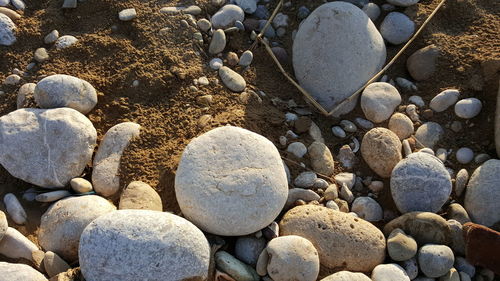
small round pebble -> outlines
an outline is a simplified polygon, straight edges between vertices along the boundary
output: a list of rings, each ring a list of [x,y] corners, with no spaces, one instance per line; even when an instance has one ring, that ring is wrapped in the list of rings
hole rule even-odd
[[[218,58],[213,58],[209,63],[210,68],[213,70],[217,70],[223,66],[223,62],[222,59]]]
[[[365,5],[364,5],[362,9],[368,16],[373,22],[380,16],[381,12],[381,11],[378,5],[374,3],[369,3]]]
[[[41,63],[45,61],[49,58],[49,56],[46,49],[44,48],[37,48],[34,54],[34,58],[37,62]]]
[[[55,43],[55,47],[58,49],[61,49],[69,47],[77,42],[79,40],[75,37],[70,35],[65,35],[58,38]]]
[[[339,138],[345,138],[346,136],[346,132],[339,126],[335,126],[331,128],[333,135]]]
[[[238,64],[242,66],[249,66],[252,62],[253,58],[253,54],[250,50],[246,50],[241,56],[239,60]]]
[[[398,261],[404,261],[410,259],[416,255],[417,251],[417,244],[415,240],[410,236],[406,234],[402,229],[396,228],[390,234],[387,240],[387,248],[389,255],[393,260]]]
[[[410,279],[407,274],[405,270],[400,266],[396,264],[380,264],[375,267],[372,272],[371,277],[372,281],[410,281]]]
[[[352,204],[351,211],[357,214],[361,218],[371,222],[380,221],[383,219],[383,211],[381,207],[378,202],[373,199],[369,197],[357,197]]]
[[[418,262],[422,271],[427,277],[436,278],[441,276],[445,274],[453,267],[454,261],[454,255],[452,250],[447,246],[443,245],[427,244],[420,248],[418,254]]]
[[[478,115],[480,112],[482,108],[482,104],[480,100],[476,98],[467,98],[459,101],[455,104],[455,109],[454,107],[455,113],[456,115],[461,118],[468,119],[472,118]]]
[[[16,74],[12,74],[8,76],[7,76],[4,81],[3,84],[6,85],[16,85],[20,83],[21,79],[22,78],[18,75]]]
[[[384,19],[380,26],[380,32],[383,38],[387,40],[390,44],[398,45],[407,42],[413,34],[415,30],[415,24],[409,17],[402,13],[398,12],[390,12]]]
[[[418,275],[419,271],[417,261],[415,257],[412,258],[402,262],[401,263],[400,265],[403,267],[406,272],[408,276],[411,280],[415,279]]]
[[[442,112],[444,111],[457,102],[460,95],[459,91],[455,89],[448,89],[441,92],[433,98],[430,102],[429,107],[436,112]]]
[[[391,116],[391,117],[389,121],[388,128],[396,134],[399,138],[401,140],[405,139],[412,135],[414,131],[414,128],[413,123],[409,117],[404,114],[400,113],[396,113]]]
[[[59,32],[56,30],[52,30],[51,32],[47,34],[44,38],[44,43],[46,44],[50,44],[56,42],[56,41],[59,37]]]
[[[463,164],[467,164],[471,162],[472,161],[474,157],[474,153],[471,149],[466,147],[461,147],[463,148],[458,149],[456,153],[456,159],[459,163]]]
[[[93,190],[92,184],[87,180],[82,178],[72,178],[70,182],[71,187],[75,192],[80,193],[84,193],[89,192]]]
[[[303,143],[299,142],[294,142],[288,145],[287,151],[291,153],[298,158],[302,158],[307,152],[307,148],[306,147]]]
[[[340,120],[340,125],[343,130],[350,133],[353,133],[357,131],[357,129],[356,125],[352,122],[348,120],[342,120],[341,122]]]
[[[209,46],[209,53],[213,55],[220,53],[223,51],[226,45],[226,36],[223,30],[219,29],[214,32],[212,39]]]
[[[135,18],[136,18],[137,14],[136,10],[133,8],[128,8],[130,9],[125,9],[119,12],[118,16],[121,21],[130,21]]]
[[[197,25],[200,30],[205,32],[209,31],[211,27],[211,23],[207,19],[203,18],[197,21]]]

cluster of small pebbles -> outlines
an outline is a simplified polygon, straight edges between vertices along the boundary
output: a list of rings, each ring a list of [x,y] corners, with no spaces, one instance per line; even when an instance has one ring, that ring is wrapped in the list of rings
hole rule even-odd
[[[439,53],[439,46],[429,45],[413,53],[405,62],[410,77],[384,77],[364,88],[359,99],[362,116],[338,120],[325,135],[308,108],[298,107],[292,99],[284,116],[286,130],[275,140],[242,128],[228,125],[213,129],[191,140],[184,150],[175,175],[175,194],[181,214],[163,212],[162,198],[149,184],[139,181],[131,181],[124,190],[120,190],[120,159],[130,142],[141,137],[141,125],[125,121],[109,128],[98,145],[97,131],[87,116],[98,103],[98,90],[84,79],[64,74],[49,75],[34,83],[23,83],[23,71],[16,70],[3,81],[3,85],[18,87],[17,110],[0,117],[0,163],[12,176],[38,187],[26,190],[21,198],[9,192],[2,199],[6,212],[0,211],[0,254],[11,259],[25,259],[33,266],[0,261],[0,280],[71,280],[70,276],[81,274],[87,281],[180,280],[256,281],[263,280],[346,281],[473,280],[492,281],[495,273],[500,275],[498,257],[471,258],[476,240],[468,238],[474,231],[491,235],[500,220],[500,160],[465,146],[455,151],[445,146],[446,130],[459,131],[481,114],[482,101],[449,85],[427,102],[415,93],[418,81],[430,79],[435,71]],[[266,95],[244,80],[254,58],[251,50],[231,51],[228,46],[235,34],[244,33],[253,41],[265,27],[263,35],[280,61],[288,61],[288,56],[280,40],[289,32],[294,39],[292,61],[297,80],[325,109],[331,110],[380,70],[386,62],[386,44],[399,45],[406,43],[415,33],[416,25],[409,16],[394,9],[418,4],[419,0],[390,0],[381,6],[367,1],[328,2],[310,11],[306,6],[299,7],[294,16],[302,22],[295,31],[289,30],[289,13],[278,12],[270,22],[270,1],[248,0],[210,1],[218,10],[205,19],[203,6],[163,6],[157,13],[167,16],[182,16],[181,26],[192,29],[192,38],[206,56],[205,74],[194,80],[190,88],[195,93],[202,87],[221,82],[245,104],[252,98],[261,102]],[[22,16],[5,5],[23,11],[27,6],[20,0],[0,0],[0,45],[9,46],[16,42],[16,21]],[[79,39],[53,30],[42,39],[44,43],[54,47],[33,49],[33,61],[27,68],[50,62],[50,50],[72,47]],[[51,205],[41,217],[35,244],[13,227],[27,224],[28,216],[23,206],[30,200]],[[140,9],[126,8],[116,14],[119,21],[132,22],[140,19]],[[431,116],[447,113],[452,107],[454,120],[444,126],[429,120]],[[335,117],[352,111],[357,105],[357,99],[340,107]],[[200,95],[195,100],[206,107],[212,103],[213,95]],[[79,1],[64,0],[62,9],[76,9]],[[207,127],[212,117],[204,114],[199,121],[199,127]],[[383,205],[383,195],[389,196],[396,208]],[[330,139],[342,144],[338,150],[332,147]],[[84,173],[89,162],[93,165],[91,173]],[[372,22],[384,15],[378,27]],[[496,145],[500,148],[500,137],[497,133]],[[134,81],[131,86],[140,87],[139,81]],[[370,169],[359,169],[363,163]]]

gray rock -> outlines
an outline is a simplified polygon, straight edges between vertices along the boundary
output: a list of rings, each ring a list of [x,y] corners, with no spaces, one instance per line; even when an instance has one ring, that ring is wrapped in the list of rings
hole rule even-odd
[[[25,224],[27,220],[27,216],[26,212],[21,204],[15,195],[11,193],[9,193],[4,196],[3,201],[7,212],[13,221],[17,224],[21,225]]]
[[[49,57],[49,56],[46,49],[44,48],[39,48],[37,49],[36,49],[34,54],[34,58],[37,62],[42,63],[50,58]]]
[[[357,129],[356,125],[352,122],[348,120],[341,120],[340,123],[339,123],[343,130],[350,133],[353,133],[357,131]]]
[[[224,49],[226,45],[226,36],[223,30],[221,29],[217,29],[213,34],[209,47],[209,53],[213,55],[223,52]]]
[[[37,83],[34,93],[35,102],[42,108],[48,108],[69,107],[79,111],[83,114],[86,114],[92,110],[97,103],[97,95],[96,91],[92,85],[86,81],[69,75],[58,74],[46,77]]]
[[[396,113],[391,116],[391,117],[388,124],[388,128],[392,131],[398,136],[400,140],[406,139],[414,133],[414,127],[413,123],[409,117],[404,114],[400,113]]]
[[[448,246],[442,245],[427,244],[423,246],[419,249],[418,256],[418,262],[421,270],[427,277],[436,278],[441,276],[445,274],[453,267],[454,261],[454,256],[453,252]]]
[[[393,169],[402,158],[401,152],[402,146],[398,137],[391,131],[385,128],[379,127],[368,131],[364,136],[361,145],[361,154],[365,161],[372,170],[380,176],[386,178],[390,177]]]
[[[297,187],[304,188],[311,188],[314,184],[317,178],[316,173],[312,172],[302,172],[296,177],[294,181],[294,185]]]
[[[21,81],[21,77],[19,75],[15,74],[10,74],[12,75],[7,76],[4,81],[3,84],[6,85],[16,85],[20,83]]]
[[[2,13],[0,13],[0,45],[9,46],[15,43],[17,39],[16,38],[15,34],[16,30],[16,26],[12,20],[6,15]]]
[[[159,211],[163,211],[162,202],[160,197],[156,191],[152,187],[145,183],[140,181],[134,181],[127,185],[127,188],[121,193],[119,205],[119,209],[138,209]]]
[[[123,21],[130,21],[137,17],[137,13],[135,9],[133,8],[129,8],[127,9],[121,10],[118,15],[120,20]]]
[[[398,105],[401,103],[401,97],[398,91],[395,87],[388,83],[382,82],[376,82],[370,84],[363,90],[360,101],[361,107],[367,119],[375,123],[379,123],[389,119]]]
[[[49,188],[63,187],[73,178],[80,175],[91,158],[96,143],[97,133],[91,122],[83,115],[77,111],[69,108],[60,108],[56,109],[19,109],[0,118],[0,136],[2,140],[0,144],[0,163],[15,177],[36,185]]]
[[[430,108],[436,112],[442,112],[444,111],[457,102],[460,95],[459,91],[455,89],[448,89],[441,92],[432,99],[429,104]]]
[[[407,274],[405,270],[400,266],[396,264],[380,264],[374,268],[371,274],[371,279],[374,281],[410,281],[410,279]]]
[[[464,280],[460,280],[460,275],[458,271],[454,268],[451,268],[447,273],[439,278],[439,281],[466,281]]]
[[[51,44],[55,42],[59,37],[59,32],[56,30],[52,30],[51,32],[47,34],[44,38],[44,43],[47,44]]]
[[[86,226],[93,220],[102,215],[110,212],[116,209],[113,205],[103,198],[95,195],[87,195],[89,196],[72,197],[61,200],[55,203],[43,214],[38,234],[38,240],[43,249],[47,251],[53,251],[70,263],[78,259],[78,247],[81,234]]]
[[[251,267],[243,263],[228,253],[224,251],[220,251],[215,254],[215,261],[217,268],[218,268],[236,280],[241,281],[256,281],[260,279],[256,271]]]
[[[252,14],[255,12],[257,8],[257,4],[258,0],[234,0],[234,3],[241,8],[244,12],[248,14]]]
[[[3,237],[0,241],[0,254],[5,256],[9,258],[16,259],[22,258],[33,262],[32,253],[38,250],[38,247],[32,242],[17,230],[11,227],[8,227]]]
[[[79,261],[82,274],[87,281],[112,281],[119,280],[123,281],[142,280],[205,280],[208,276],[210,253],[210,248],[207,240],[201,231],[188,221],[171,213],[146,210],[119,210],[99,217],[86,227],[81,236],[79,250]]]
[[[209,64],[210,68],[214,70],[217,70],[223,66],[223,61],[219,58],[215,58],[213,59],[209,62]]]
[[[140,125],[132,122],[126,122],[115,125],[106,132],[94,158],[92,174],[92,183],[95,191],[99,194],[106,197],[111,196],[119,190],[120,186],[119,169],[121,157],[125,149],[133,139],[138,137],[140,133]]]
[[[425,102],[423,101],[422,97],[415,95],[411,96],[410,95],[409,102],[413,104],[414,104],[419,107],[423,107],[425,106]]]
[[[471,221],[468,214],[464,207],[457,203],[453,203],[448,206],[447,213],[447,218],[455,220],[462,224],[464,224]]]
[[[333,126],[331,130],[334,135],[335,136],[339,138],[345,138],[347,136],[345,131],[339,126]]]
[[[229,126],[214,129],[192,140],[185,149],[176,172],[175,185],[176,197],[183,215],[205,231],[223,236],[238,236],[253,233],[263,228],[271,223],[281,211],[286,201],[288,193],[288,184],[285,170],[279,153],[274,144],[262,136],[241,128]]]
[[[438,158],[426,153],[418,152],[411,154],[396,165],[392,173],[390,181],[391,193],[395,203],[400,212],[404,213],[416,211],[438,212],[443,205],[448,199],[451,193],[452,187],[451,179],[449,174],[442,163]]]
[[[434,148],[434,147],[440,140],[443,136],[444,135],[444,131],[442,127],[438,123],[432,122],[426,122],[418,128],[415,134],[415,138],[425,147]]]
[[[332,175],[334,172],[334,162],[333,157],[328,147],[323,143],[315,141],[311,144],[308,149],[308,153],[311,161],[311,165],[314,171],[321,174],[328,176]]]
[[[245,18],[244,11],[238,6],[230,4],[224,6],[212,16],[211,21],[213,27],[217,29],[219,28],[222,29],[233,27],[235,22],[238,21],[243,22]]]
[[[456,115],[461,118],[468,119],[472,118],[478,115],[480,112],[482,108],[482,104],[480,100],[476,98],[467,98],[459,101],[455,104],[454,110]]]
[[[44,256],[43,261],[44,268],[50,278],[60,273],[65,272],[71,268],[67,263],[56,254],[54,252],[48,251],[47,251]]]
[[[351,211],[357,214],[361,218],[371,222],[381,221],[383,218],[383,211],[381,207],[378,202],[373,199],[369,197],[357,197],[352,204]]]
[[[17,106],[17,109],[30,107],[30,105],[34,99],[33,94],[34,96],[34,92],[36,85],[35,83],[25,83],[19,88],[16,102]]]
[[[399,228],[415,239],[419,245],[428,243],[443,244],[447,244],[450,242],[451,238],[450,228],[446,221],[440,216],[436,214],[428,212],[410,212],[402,215],[394,219],[384,226],[384,233],[387,237],[395,228]]]
[[[467,186],[464,203],[464,206],[472,221],[487,226],[491,226],[499,221],[500,221],[500,213],[498,210],[498,205],[500,201],[500,190],[498,187],[500,184],[500,160],[492,159],[487,161],[475,170],[471,177]]]
[[[410,56],[407,60],[406,64],[408,71],[413,79],[420,81],[428,79],[435,73],[437,61],[439,54],[440,50],[434,45],[430,45],[418,50]],[[401,1],[399,0],[391,0],[394,1]],[[419,0],[412,0],[417,1]]]
[[[386,56],[386,50],[381,36],[375,26],[362,10],[351,4],[344,2],[330,2],[322,5],[314,10],[302,23],[293,42],[293,64],[296,77],[302,87],[306,90],[327,110],[331,110],[342,101],[357,90],[376,73],[381,69],[385,62]],[[334,115],[338,116],[351,111],[356,106],[357,100],[353,99],[338,110]],[[332,18],[332,14],[340,15]],[[345,58],[339,61],[339,57]]]
[[[220,77],[222,81],[231,91],[236,92],[242,92],[246,87],[246,83],[244,79],[241,75],[229,68],[225,66],[223,66],[219,68],[218,72]]]
[[[23,10],[27,7],[26,6],[23,0],[11,0],[11,4],[17,9],[19,10]]]
[[[345,271],[342,271],[335,273],[324,278],[320,280],[322,281],[371,281],[371,279],[362,273]]]
[[[344,172],[342,173],[336,174],[334,178],[337,184],[338,184],[341,186],[344,184],[350,189],[354,187],[355,182],[356,178],[356,175],[352,173],[348,173]]]
[[[201,19],[197,21],[197,25],[201,31],[207,32],[208,31],[211,29],[211,22],[204,18]]]
[[[374,3],[366,3],[368,4],[364,5],[362,9],[373,22],[375,22],[378,17],[380,16],[381,12],[381,11],[378,5]]]
[[[338,161],[340,162],[342,166],[348,170],[350,170],[357,164],[358,160],[356,156],[349,145],[343,145],[339,150],[339,152],[337,156]]]
[[[408,7],[416,4],[420,1],[418,0],[388,0],[387,2],[390,4],[397,6],[404,7]]]
[[[463,164],[467,164],[471,162],[472,161],[474,157],[474,153],[471,149],[466,147],[461,147],[463,148],[459,148],[456,153],[456,159],[459,163]]]
[[[374,125],[371,121],[358,117],[357,116],[354,120],[355,123],[360,127],[366,130],[369,130],[373,128],[374,126]]]
[[[293,155],[298,158],[302,158],[307,152],[307,148],[306,147],[303,143],[299,142],[292,142],[294,143],[290,143],[287,148],[287,152],[291,153]]]
[[[411,280],[415,279],[418,275],[419,271],[417,261],[415,257],[412,258],[405,261],[401,262],[401,267],[404,268],[405,271],[410,279]]]
[[[340,198],[344,199],[348,204],[352,203],[354,199],[354,195],[353,194],[349,188],[346,184],[342,184],[341,186],[339,196],[340,194]]]
[[[293,188],[288,191],[288,196],[284,209],[288,209],[293,206],[293,205],[298,199],[306,201],[304,202],[309,202],[314,200],[318,200],[319,202],[320,197],[318,194],[311,190],[299,188]]]
[[[455,258],[455,261],[454,266],[458,271],[468,273],[466,274],[470,276],[468,277],[474,277],[475,275],[476,270],[474,266],[468,262],[465,258],[459,256]]]
[[[56,49],[63,49],[69,47],[74,44],[77,43],[78,39],[76,37],[69,35],[65,35],[60,37],[56,40],[55,45]]]
[[[0,262],[0,281],[49,281],[45,276],[35,269],[28,265],[4,262]]]
[[[496,108],[494,130],[495,130],[494,135],[495,133],[495,144],[497,155],[500,155],[500,86],[498,91],[497,98],[497,103]]]
[[[45,202],[45,203],[57,201],[57,200],[70,196],[71,194],[69,191],[65,190],[57,190],[59,191],[55,191],[38,194],[35,198],[36,201],[41,202]]]
[[[72,178],[70,182],[71,187],[75,192],[80,193],[85,193],[93,191],[93,188],[91,183],[85,179],[81,178]]]
[[[415,25],[413,21],[409,17],[402,13],[398,12],[390,12],[384,19],[380,26],[380,32],[383,38],[392,44],[397,45],[407,42],[413,34],[415,30]]]
[[[405,233],[400,229],[396,227],[390,234],[387,240],[387,247],[388,253],[393,260],[398,261],[403,261],[408,260],[412,258],[416,255],[417,251],[417,244],[415,240],[410,236]]]
[[[245,67],[245,66],[249,66],[252,62],[253,58],[253,54],[250,50],[246,50],[240,57],[238,64]]]
[[[267,242],[264,237],[257,238],[253,236],[243,236],[245,237],[240,237],[236,240],[235,245],[235,254],[236,258],[240,260],[249,265],[255,266],[259,257],[259,256],[266,246]]]

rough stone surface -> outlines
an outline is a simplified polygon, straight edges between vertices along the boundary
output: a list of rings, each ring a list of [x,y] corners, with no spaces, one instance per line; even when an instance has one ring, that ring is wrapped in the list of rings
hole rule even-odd
[[[121,193],[119,205],[119,209],[138,209],[159,211],[163,211],[162,202],[160,197],[156,191],[152,187],[145,183],[140,181],[134,181],[127,185],[127,188]]]
[[[38,82],[35,89],[34,96],[36,103],[42,108],[48,108],[69,107],[79,111],[83,114],[86,114],[92,110],[97,103],[97,95],[96,91],[92,85],[86,81],[70,75],[56,74],[47,77]]]
[[[120,160],[123,152],[133,138],[139,137],[140,131],[140,125],[132,122],[124,122],[114,126],[107,131],[102,140],[93,161],[92,182],[94,189],[97,193],[103,196],[110,196],[114,194],[119,190],[120,184],[119,172]]]
[[[328,147],[323,143],[315,141],[309,146],[308,151],[311,162],[312,169],[316,172],[328,176],[332,175],[334,172],[334,162],[333,157]]]
[[[418,254],[418,262],[421,270],[427,277],[436,278],[441,276],[445,274],[453,267],[454,261],[454,255],[451,249],[445,245],[441,245],[427,244],[420,248]]]
[[[56,109],[20,109],[0,117],[0,162],[7,171],[14,176],[32,184],[48,188],[63,187],[73,178],[80,175],[91,158],[96,143],[97,133],[91,122],[83,115],[77,111],[69,108],[60,108]]]
[[[400,266],[396,264],[383,264],[376,266],[373,270],[371,276],[372,281],[410,281],[410,279],[407,274],[405,270]]]
[[[235,5],[230,4],[224,6],[217,12],[212,16],[211,21],[213,27],[217,29],[219,28],[222,29],[233,27],[235,22],[238,21],[243,22],[245,17],[244,11],[240,7]]]
[[[113,205],[103,198],[95,195],[87,195],[89,196],[73,197],[67,198],[56,202],[43,214],[38,234],[38,241],[44,250],[54,252],[70,263],[78,259],[78,247],[81,233],[88,224],[101,215],[108,213],[116,209]]]
[[[346,271],[342,271],[335,273],[324,278],[320,280],[322,281],[371,281],[371,279],[362,273]]]
[[[448,89],[441,92],[433,98],[430,102],[429,107],[436,112],[442,112],[444,111],[457,102],[460,95],[459,91],[455,89]]]
[[[388,236],[394,229],[399,228],[416,240],[419,245],[422,245],[427,243],[444,244],[448,244],[451,239],[450,227],[448,225],[445,219],[438,215],[430,212],[410,212],[412,213],[407,213],[389,222],[384,228],[384,234]]]
[[[376,82],[370,84],[363,90],[360,101],[361,107],[367,119],[375,123],[379,123],[389,119],[398,105],[401,103],[401,97],[398,91],[395,87],[388,83],[382,82]]]
[[[0,13],[0,45],[9,46],[15,43],[16,41],[15,33],[16,27],[13,21],[6,15],[2,13]]]
[[[218,71],[220,77],[222,81],[230,90],[235,92],[239,92],[243,91],[246,87],[246,83],[244,79],[241,75],[229,68],[225,66],[221,66]]]
[[[7,218],[4,212],[0,210],[0,242],[8,229],[8,225]]]
[[[0,254],[5,256],[9,258],[16,259],[23,258],[30,261],[33,261],[32,253],[38,250],[38,247],[21,233],[17,230],[9,226],[3,237],[0,241]]]
[[[383,38],[392,44],[397,45],[407,42],[413,34],[415,30],[415,24],[409,17],[402,13],[398,12],[391,12],[385,17],[380,26],[380,32]]]
[[[16,102],[17,104],[17,109],[31,107],[30,104],[34,99],[33,94],[34,96],[34,92],[36,85],[35,83],[25,83],[19,88]]]
[[[391,117],[388,124],[388,128],[392,131],[398,136],[400,140],[406,139],[414,133],[414,128],[413,123],[410,118],[406,115],[401,113],[396,113],[391,116]]]
[[[475,170],[472,175],[467,186],[465,195],[464,206],[472,221],[489,227],[496,223],[500,220],[499,201],[500,203],[500,176],[500,160],[492,159],[487,161]]]
[[[402,158],[401,150],[402,148],[401,142],[396,134],[385,128],[380,127],[369,130],[364,136],[361,145],[361,154],[365,161],[372,170],[380,176],[386,178],[390,177],[392,170]]]
[[[427,122],[420,126],[417,130],[415,134],[415,138],[425,147],[431,148],[432,149],[443,136],[444,135],[444,131],[442,127],[438,123],[432,122]]]
[[[297,206],[286,213],[280,223],[280,235],[297,235],[308,239],[315,247],[319,254],[321,264],[328,268],[334,268],[337,270],[347,270],[369,272],[377,265],[383,262],[385,255],[385,240],[382,233],[374,226],[368,222],[345,213],[340,212],[320,206],[311,205]],[[331,242],[336,240],[336,244]]]
[[[279,153],[274,144],[262,136],[241,128],[229,126],[214,129],[192,140],[185,149],[176,172],[175,185],[176,197],[184,216],[205,231],[219,235],[232,236],[246,235],[258,231],[271,223],[278,215],[286,202],[288,193],[288,183],[284,167]]]
[[[388,253],[391,258],[396,261],[404,261],[414,257],[417,252],[417,244],[415,240],[410,236],[406,235],[401,229],[395,228],[390,234],[387,240],[387,247]]]
[[[202,232],[187,220],[169,213],[146,210],[119,210],[99,217],[87,226],[83,232],[80,241],[79,254],[79,260],[82,273],[87,281],[122,281],[145,280],[205,280],[208,276],[208,271],[210,255],[210,248],[207,240]]]
[[[391,194],[398,209],[403,213],[418,211],[438,212],[443,205],[448,199],[452,190],[452,185],[450,175],[440,160],[436,157],[427,153],[418,152],[411,154],[397,164],[392,172],[390,182]]]
[[[322,5],[315,9],[301,24],[293,42],[293,63],[295,74],[300,84],[327,110],[331,110],[343,100],[357,90],[377,72],[382,68],[386,59],[386,49],[382,38],[375,26],[362,10],[351,4],[344,2],[330,2]],[[343,114],[352,110],[358,102],[354,99],[340,108],[335,115]],[[331,14],[339,15],[333,18]],[[345,58],[339,61],[339,57]]]
[[[411,280],[415,279],[418,275],[419,271],[416,257],[411,258],[411,259],[401,262],[401,267],[403,267],[407,274],[410,279]]]
[[[4,262],[0,262],[0,281],[48,281],[48,279],[42,274],[30,266],[29,265],[12,263]]]

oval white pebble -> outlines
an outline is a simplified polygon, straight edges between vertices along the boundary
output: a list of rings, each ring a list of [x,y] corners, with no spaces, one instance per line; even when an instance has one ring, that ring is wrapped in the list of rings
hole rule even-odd
[[[482,108],[482,104],[480,100],[476,98],[467,98],[459,101],[455,104],[455,109],[454,107],[455,113],[456,115],[461,118],[468,119],[472,118],[478,115],[480,112]]]

